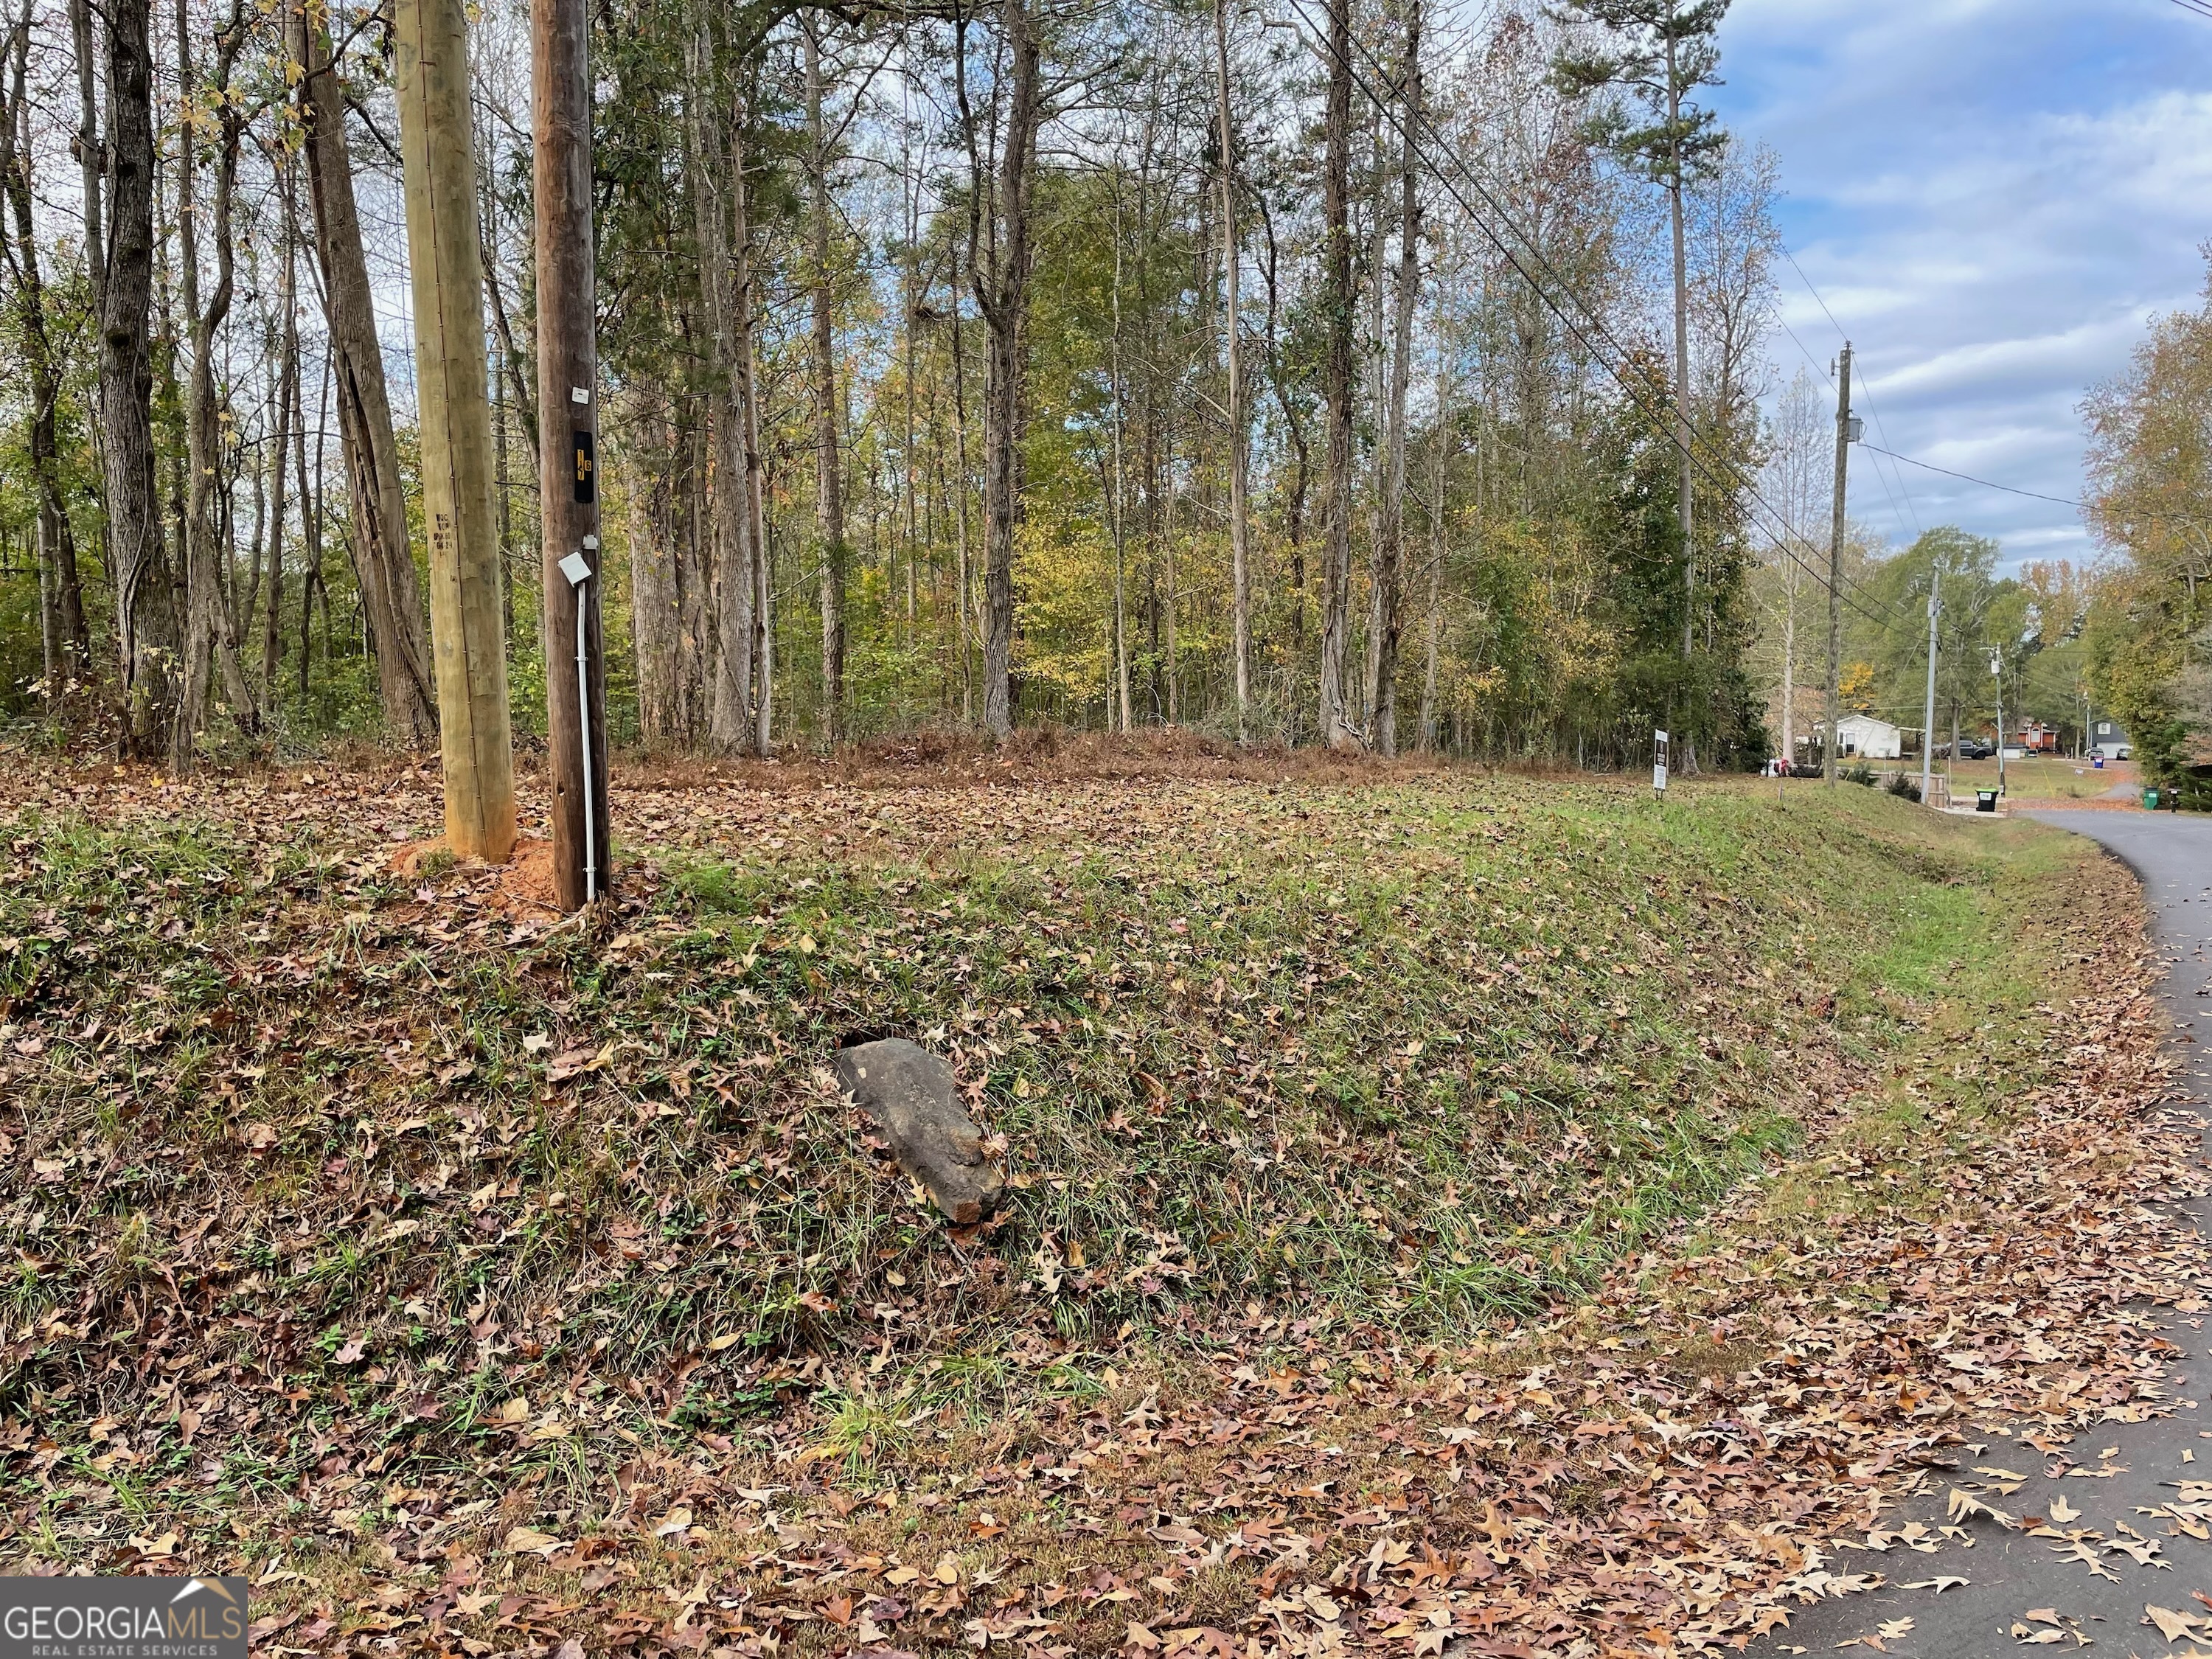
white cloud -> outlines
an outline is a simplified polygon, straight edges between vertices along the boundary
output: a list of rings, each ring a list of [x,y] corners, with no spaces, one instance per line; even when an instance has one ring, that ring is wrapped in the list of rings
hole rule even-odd
[[[2212,22],[2152,0],[2084,9],[2055,0],[1738,0],[1722,35],[1729,85],[1715,99],[1730,127],[1779,151],[1788,190],[1783,227],[1798,262],[1856,346],[1888,447],[2021,489],[2071,498],[2081,489],[2079,401],[2090,386],[2119,370],[2151,313],[2194,301],[2203,276],[2198,245],[2212,235]],[[2090,544],[2069,508],[1990,491],[1867,456],[1855,472],[1853,513],[1902,539],[1920,526],[1950,520],[2004,538],[2011,556],[2084,556]],[[1785,264],[1782,273],[1785,319],[1823,368],[1839,342],[1835,327]],[[1785,378],[1800,359],[1785,335],[1775,347]]]

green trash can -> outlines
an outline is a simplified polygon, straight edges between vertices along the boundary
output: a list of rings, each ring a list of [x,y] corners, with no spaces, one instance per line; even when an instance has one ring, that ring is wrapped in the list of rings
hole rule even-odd
[[[2145,810],[2154,811],[2160,808],[2160,793],[2156,787],[2147,787],[2142,792],[2142,803]]]

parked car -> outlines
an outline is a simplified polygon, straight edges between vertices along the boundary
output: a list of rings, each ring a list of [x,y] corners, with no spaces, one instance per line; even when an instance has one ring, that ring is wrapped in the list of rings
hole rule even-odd
[[[1971,760],[1984,760],[1993,758],[1996,752],[1994,745],[1978,739],[1962,738],[1957,746],[1958,757]],[[1948,744],[1938,745],[1935,752],[1937,757],[1949,757],[1952,745]]]

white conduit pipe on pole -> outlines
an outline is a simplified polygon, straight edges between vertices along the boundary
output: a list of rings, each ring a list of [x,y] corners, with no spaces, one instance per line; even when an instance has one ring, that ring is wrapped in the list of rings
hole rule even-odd
[[[560,568],[570,581],[576,599],[576,665],[583,799],[585,902],[589,904],[597,899],[595,828],[592,789],[594,774],[590,734],[588,666],[586,653],[585,584],[593,573],[580,550],[562,559]],[[596,538],[586,538],[586,542],[596,545]]]

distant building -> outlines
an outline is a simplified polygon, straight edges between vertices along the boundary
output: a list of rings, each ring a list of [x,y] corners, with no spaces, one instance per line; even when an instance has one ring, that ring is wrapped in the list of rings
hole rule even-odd
[[[1839,757],[1856,757],[1869,760],[1893,760],[1902,758],[1905,750],[1904,728],[1867,714],[1855,714],[1838,720]]]
[[[2090,748],[2091,753],[2107,761],[2124,760],[2131,758],[2131,743],[2124,729],[2116,722],[2109,720],[2100,720],[2092,723]]]

